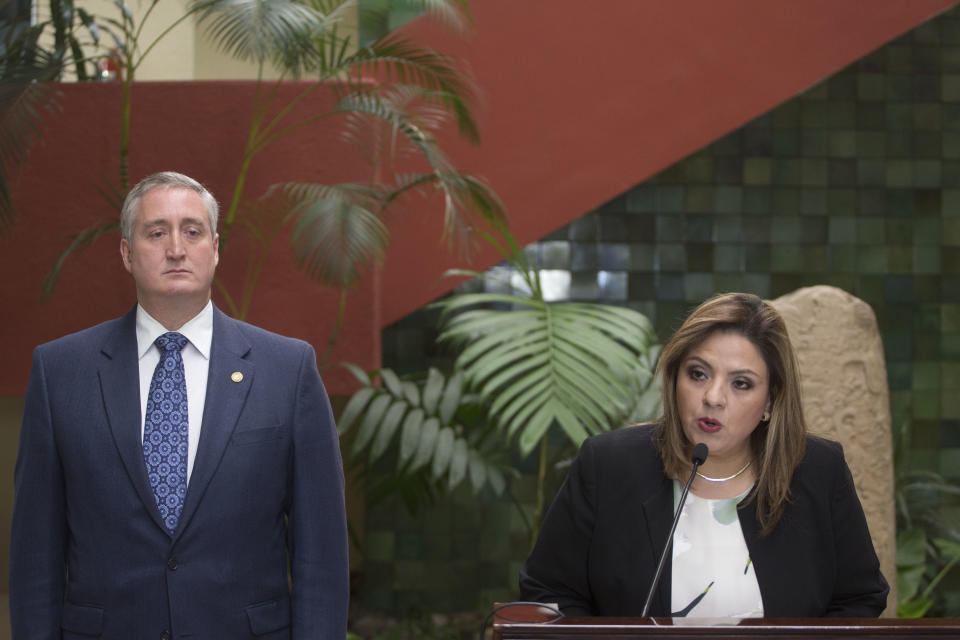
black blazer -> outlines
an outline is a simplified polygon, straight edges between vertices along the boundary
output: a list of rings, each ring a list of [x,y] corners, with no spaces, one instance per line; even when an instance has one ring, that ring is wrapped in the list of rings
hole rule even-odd
[[[520,573],[521,598],[527,600],[558,603],[564,614],[579,616],[640,616],[673,518],[673,482],[665,476],[649,425],[626,428],[596,436],[585,441],[543,523],[539,539]],[[792,479],[791,500],[776,528],[766,537],[760,537],[754,501],[739,510],[740,525],[755,568],[766,617],[876,617],[884,610],[889,589],[883,576],[840,444],[810,435],[805,454]],[[671,567],[669,561],[651,605],[651,616],[671,615]]]

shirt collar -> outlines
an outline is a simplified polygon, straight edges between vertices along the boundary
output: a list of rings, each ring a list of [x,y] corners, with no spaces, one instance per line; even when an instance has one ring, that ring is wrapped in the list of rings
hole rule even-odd
[[[209,359],[212,340],[213,316],[212,302],[208,301],[204,308],[195,316],[183,325],[179,330],[205,359]],[[138,358],[142,358],[154,344],[155,339],[168,331],[162,324],[151,316],[142,306],[138,304],[136,314],[136,329],[138,348]]]

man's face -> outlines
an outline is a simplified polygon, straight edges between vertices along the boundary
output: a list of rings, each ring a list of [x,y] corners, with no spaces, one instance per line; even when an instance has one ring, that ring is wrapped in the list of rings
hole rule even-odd
[[[200,308],[209,300],[215,269],[219,259],[218,250],[219,237],[211,230],[208,215],[199,194],[187,188],[154,188],[142,196],[134,223],[130,241],[121,239],[121,254],[125,268],[132,274],[136,284],[138,300],[149,312],[154,313],[171,304],[195,303]]]

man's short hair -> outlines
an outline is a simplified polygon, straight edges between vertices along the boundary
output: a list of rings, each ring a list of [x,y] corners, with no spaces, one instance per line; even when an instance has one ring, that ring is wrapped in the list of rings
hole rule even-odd
[[[131,189],[126,197],[121,210],[121,233],[123,238],[130,242],[132,238],[133,229],[141,199],[148,192],[154,189],[184,188],[192,190],[200,196],[208,215],[212,236],[216,236],[219,211],[218,203],[212,194],[200,183],[186,175],[171,171],[164,171],[147,176]]]

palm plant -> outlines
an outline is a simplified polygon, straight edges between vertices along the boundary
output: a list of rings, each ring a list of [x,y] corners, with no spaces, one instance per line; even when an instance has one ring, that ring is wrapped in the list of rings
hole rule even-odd
[[[370,376],[354,365],[346,364],[361,385],[345,407],[338,421],[338,430],[343,435],[356,425],[351,437],[351,459],[372,466],[391,449],[394,453],[396,469],[368,491],[368,506],[372,506],[393,492],[399,492],[412,512],[419,506],[423,494],[430,500],[437,492],[453,490],[468,478],[471,489],[476,493],[488,488],[498,495],[505,489],[508,461],[492,430],[485,422],[475,395],[464,393],[462,376],[459,372],[447,377],[434,368],[414,380],[402,380],[390,369],[381,369]],[[381,386],[375,386],[375,378],[379,378]]]
[[[556,425],[567,443],[578,447],[586,437],[624,425],[629,418],[640,420],[658,416],[658,389],[653,371],[658,348],[650,322],[642,314],[625,308],[598,304],[565,302],[549,303],[544,298],[539,273],[503,228],[506,246],[487,236],[508,259],[527,287],[526,295],[487,293],[460,293],[435,304],[443,311],[440,339],[459,349],[451,379],[462,380],[470,401],[481,409],[484,417],[478,423],[485,444],[492,436],[498,448],[476,450],[478,460],[485,452],[515,449],[523,458],[538,449],[536,501],[533,516],[527,520],[532,543],[537,536],[544,505],[548,472],[556,466],[548,454],[549,431]],[[397,398],[408,381],[400,381],[393,372],[381,371],[387,391],[377,391],[369,381],[351,399],[341,421],[341,429],[348,430],[362,411],[366,411],[360,432],[355,437],[354,454],[376,459],[389,445],[412,448],[417,440],[427,449],[440,446],[435,432],[406,424],[423,420],[396,400],[387,410],[387,393]],[[468,433],[465,425],[449,422],[457,411],[449,411],[440,426],[450,425],[454,433]],[[453,275],[481,275],[470,271],[455,271]],[[399,422],[404,422],[402,437],[396,437]],[[398,476],[406,472],[401,464]]]
[[[116,209],[129,187],[128,164],[133,107],[131,90],[138,69],[160,39],[183,21],[195,17],[222,51],[256,66],[258,77],[246,142],[232,193],[221,218],[220,251],[227,251],[235,231],[242,228],[253,240],[242,290],[231,292],[220,279],[215,284],[231,315],[246,318],[252,303],[257,279],[272,245],[284,225],[293,227],[293,252],[301,269],[318,283],[338,289],[341,293],[336,326],[321,360],[326,358],[342,324],[347,291],[382,258],[389,237],[383,219],[385,211],[403,197],[438,195],[450,247],[468,251],[471,231],[481,219],[501,223],[504,211],[495,194],[481,181],[456,169],[437,142],[437,133],[452,123],[466,140],[476,141],[479,134],[471,112],[472,82],[449,57],[419,46],[399,34],[389,34],[358,50],[343,25],[354,0],[191,0],[185,12],[150,42],[141,42],[143,30],[159,0],[150,1],[138,21],[122,0],[115,0],[118,16],[102,19],[116,33],[115,48],[123,66],[119,181],[100,190]],[[346,184],[287,182],[274,185],[252,199],[246,192],[247,177],[259,154],[274,142],[321,121],[340,120],[343,133],[371,163],[370,175]],[[77,233],[61,255],[46,282],[45,291],[51,294],[69,254],[118,229],[116,215]],[[418,6],[451,27],[461,27],[470,19],[464,0],[418,0]],[[336,101],[332,108],[301,115],[306,99],[319,91],[332,91]],[[279,99],[278,82],[299,79],[297,95],[284,102]],[[265,79],[268,66],[280,72],[280,80]],[[395,167],[417,167],[401,174]]]
[[[960,496],[960,487],[933,471],[912,469],[905,453],[910,450],[908,425],[903,425],[895,442],[896,500],[898,528],[897,539],[897,580],[898,594],[897,617],[924,617],[937,603],[936,588],[960,560],[960,530],[954,522],[944,517],[943,501]],[[955,616],[959,612],[947,610],[938,615]]]
[[[51,0],[48,19],[32,24],[23,16],[16,16],[12,6],[0,7],[10,14],[0,21],[0,232],[13,224],[15,214],[10,196],[10,179],[25,162],[34,143],[40,135],[44,117],[58,109],[56,92],[49,85],[69,69],[81,80],[91,79],[96,73],[95,60],[84,57],[83,49],[98,45],[101,30],[94,17],[69,0]],[[53,37],[52,47],[42,45],[43,37]]]

